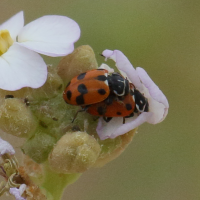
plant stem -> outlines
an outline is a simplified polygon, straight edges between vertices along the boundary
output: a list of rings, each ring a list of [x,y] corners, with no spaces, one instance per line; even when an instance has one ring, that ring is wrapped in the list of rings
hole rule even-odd
[[[46,164],[43,164],[44,168],[44,181],[41,186],[46,190],[49,195],[47,193],[48,199],[59,200],[61,200],[64,189],[69,185],[73,183],[79,178],[81,174],[79,173],[69,174],[65,174],[57,173],[53,171],[49,168],[48,163],[44,163]]]

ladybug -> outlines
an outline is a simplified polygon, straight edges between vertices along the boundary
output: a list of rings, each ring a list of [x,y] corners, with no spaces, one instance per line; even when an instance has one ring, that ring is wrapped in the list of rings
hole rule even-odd
[[[123,123],[125,123],[125,118],[133,117],[135,112],[136,113],[148,112],[149,108],[149,105],[147,99],[136,89],[131,89],[129,94],[122,97],[119,97],[111,95],[105,100],[101,102],[94,104],[93,104],[88,107],[83,107],[86,111],[87,112],[93,115],[98,116],[102,116],[105,121],[108,122],[114,117],[123,117]]]
[[[68,84],[65,89],[63,93],[63,97],[66,103],[82,107],[82,109],[78,111],[74,117],[73,122],[79,112],[84,111],[96,116],[102,116],[107,123],[114,117],[123,117],[123,123],[125,123],[125,118],[134,116],[134,113],[148,112],[148,102],[146,98],[136,89],[132,83],[131,83],[120,74],[116,72],[109,74],[107,69],[95,69],[80,74],[74,77]]]
[[[124,96],[128,94],[130,90],[130,85],[128,80],[124,78],[121,74],[117,73],[113,73],[109,75],[107,70],[105,69],[95,69],[80,74],[74,77],[68,84],[65,89],[63,93],[63,97],[67,104],[83,106],[88,105],[104,101],[110,94],[114,94],[117,96]]]
[[[108,71],[105,69],[94,69],[96,70],[91,70],[80,74],[76,76],[69,82],[64,91],[63,96],[64,100],[69,104],[74,105],[87,105],[103,101],[105,99],[109,96],[110,92],[108,84]]]

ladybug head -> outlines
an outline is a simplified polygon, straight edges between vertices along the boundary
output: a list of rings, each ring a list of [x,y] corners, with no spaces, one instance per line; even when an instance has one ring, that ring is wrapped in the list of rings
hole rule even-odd
[[[144,95],[140,93],[137,89],[134,89],[134,93],[135,103],[136,107],[135,105],[135,112],[148,112],[149,110],[149,106],[148,99],[144,97]]]

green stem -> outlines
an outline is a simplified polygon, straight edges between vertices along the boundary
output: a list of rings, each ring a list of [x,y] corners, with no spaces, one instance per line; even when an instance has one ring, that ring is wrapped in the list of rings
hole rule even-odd
[[[64,189],[69,185],[73,183],[79,178],[81,174],[76,173],[72,174],[62,174],[56,173],[50,169],[47,163],[45,163],[44,165],[43,163],[44,169],[44,181],[41,186],[46,190],[49,195],[47,194],[48,199],[59,200],[61,200]]]

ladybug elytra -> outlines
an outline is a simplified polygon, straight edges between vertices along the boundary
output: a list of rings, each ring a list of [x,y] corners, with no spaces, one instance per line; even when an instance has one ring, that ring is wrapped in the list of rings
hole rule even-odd
[[[125,123],[125,118],[133,117],[135,113],[148,112],[149,108],[149,105],[147,100],[139,91],[135,89],[131,89],[129,94],[126,95],[122,97],[119,97],[111,95],[105,100],[101,102],[94,104],[91,105],[85,110],[89,113],[96,116],[100,116],[103,117],[106,122],[108,122],[114,117],[123,117],[123,123]]]
[[[129,84],[128,80],[123,78],[120,74],[116,73],[114,73],[110,75],[108,75],[108,71],[105,69],[95,69],[80,74],[72,79],[68,84],[65,89],[63,93],[63,97],[66,102],[67,103],[73,105],[77,105],[81,106],[88,105],[100,102],[104,100],[108,97],[110,93],[113,93],[117,95],[117,96],[121,96],[125,95],[129,93]]]

